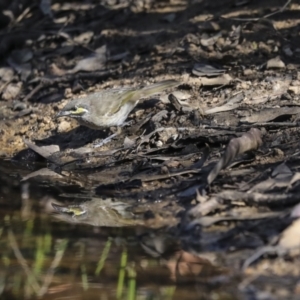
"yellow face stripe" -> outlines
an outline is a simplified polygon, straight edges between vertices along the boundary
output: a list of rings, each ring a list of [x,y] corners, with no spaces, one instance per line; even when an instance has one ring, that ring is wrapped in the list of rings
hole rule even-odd
[[[86,211],[79,207],[69,207],[68,209],[68,213],[73,213],[74,216],[78,216],[82,215],[86,213]]]
[[[75,110],[72,110],[71,113],[74,114],[79,115],[85,113],[87,110],[81,107],[79,107]]]

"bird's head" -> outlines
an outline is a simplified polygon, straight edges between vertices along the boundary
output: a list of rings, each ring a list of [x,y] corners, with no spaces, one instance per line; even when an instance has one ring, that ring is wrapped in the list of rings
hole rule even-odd
[[[84,119],[89,115],[90,109],[89,104],[85,101],[81,99],[77,99],[68,103],[56,116],[57,117],[61,117],[66,116],[78,119]]]

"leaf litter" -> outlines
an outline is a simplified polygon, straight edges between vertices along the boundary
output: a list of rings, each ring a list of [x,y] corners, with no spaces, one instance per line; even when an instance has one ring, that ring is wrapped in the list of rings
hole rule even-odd
[[[59,189],[62,195],[73,189],[79,190],[89,201],[82,202],[77,193],[68,194],[62,203],[53,204],[57,217],[66,222],[96,226],[142,226],[148,228],[162,228],[175,236],[191,250],[201,255],[206,251],[223,255],[225,266],[235,266],[235,271],[256,272],[265,263],[270,268],[279,264],[276,255],[298,261],[299,213],[296,206],[299,202],[299,90],[300,82],[297,66],[300,51],[295,41],[298,35],[297,26],[287,33],[283,25],[275,20],[269,23],[258,19],[246,24],[228,16],[225,7],[221,18],[202,18],[190,11],[190,18],[183,21],[196,27],[177,25],[177,20],[185,19],[181,11],[160,13],[156,21],[141,18],[134,10],[151,10],[151,4],[159,11],[159,5],[146,3],[127,10],[112,0],[112,10],[102,7],[101,11],[96,10],[68,15],[70,11],[61,4],[41,1],[40,6],[43,16],[39,15],[42,35],[34,30],[35,23],[27,13],[11,24],[9,39],[3,34],[0,52],[9,64],[0,68],[1,116],[1,157],[13,157],[13,162],[23,168],[19,175],[21,180],[40,185],[47,184]],[[121,134],[110,143],[98,148],[93,146],[105,139],[112,129],[96,131],[80,127],[71,120],[65,119],[62,126],[53,117],[68,101],[84,91],[92,92],[107,88],[150,83],[171,78],[181,81],[179,88],[158,98],[142,99],[129,117],[130,125],[123,128]],[[167,29],[154,31],[148,37],[138,32],[135,21],[135,17],[146,26],[158,26],[162,22]],[[17,22],[30,28],[22,45],[18,47],[13,46],[20,37],[16,26]],[[200,2],[201,12],[207,10],[214,16],[215,3],[207,4],[204,10]],[[64,97],[61,101],[46,101],[48,94]],[[236,8],[254,5],[243,0]],[[69,19],[58,19],[58,12]],[[296,9],[291,6],[286,13],[292,13]],[[134,27],[126,28],[127,21]],[[77,205],[70,204],[73,197]],[[105,201],[113,197],[115,202]]]

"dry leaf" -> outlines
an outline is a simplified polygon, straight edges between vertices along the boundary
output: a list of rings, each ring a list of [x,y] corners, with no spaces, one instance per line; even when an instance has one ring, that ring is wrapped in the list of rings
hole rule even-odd
[[[201,84],[204,86],[214,86],[223,85],[227,85],[231,83],[233,79],[229,74],[223,74],[223,75],[213,78],[208,78],[202,77],[201,80]]]
[[[279,56],[276,57],[272,59],[268,60],[266,68],[268,69],[273,68],[285,68],[285,63],[281,60]]]
[[[253,114],[250,116],[245,117],[240,120],[241,122],[254,123],[263,123],[268,122],[277,118],[283,115],[292,115],[300,113],[300,107],[281,107],[279,108],[274,108],[264,109],[258,112]]]
[[[24,143],[32,150],[40,155],[46,159],[50,159],[50,156],[54,153],[59,152],[60,150],[59,146],[55,145],[45,146],[40,147],[36,145],[30,141],[28,140],[24,140]]]
[[[237,156],[241,154],[251,150],[255,150],[262,145],[261,134],[260,130],[256,128],[252,128],[246,133],[241,136],[242,137],[232,139],[229,143],[222,157],[209,174],[207,180],[208,184],[212,183],[222,169],[227,167]]]

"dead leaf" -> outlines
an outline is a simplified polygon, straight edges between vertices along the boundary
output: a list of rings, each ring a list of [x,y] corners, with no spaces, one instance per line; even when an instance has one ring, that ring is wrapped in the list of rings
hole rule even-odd
[[[229,143],[222,157],[209,174],[207,180],[209,186],[217,176],[222,169],[227,167],[237,156],[241,154],[251,150],[255,150],[262,145],[261,134],[260,130],[256,128],[252,128],[246,133],[241,136],[242,137],[232,139]]]
[[[281,233],[281,234],[278,240],[277,245],[270,245],[263,247],[257,251],[245,261],[243,265],[243,269],[245,269],[250,265],[261,257],[266,254],[276,254],[279,256],[287,255],[292,256],[299,256],[300,252],[300,219],[297,219]]]
[[[222,192],[217,194],[217,196],[221,199],[229,201],[240,201],[245,203],[249,205],[257,204],[260,205],[291,205],[297,203],[299,200],[298,196],[292,193],[261,193],[255,192],[251,193],[247,193],[234,190],[223,190]]]
[[[292,250],[292,249],[296,250],[296,247],[299,252],[300,248],[300,219],[297,219],[289,226],[283,231],[279,240],[278,245],[279,246],[288,249]]]
[[[250,189],[249,188],[248,192],[269,192],[275,188],[282,188],[290,186],[295,182],[290,183],[294,177],[294,175],[292,171],[287,167],[285,163],[283,163],[276,167],[272,173],[272,177],[259,183],[255,185]]]
[[[180,91],[175,91],[171,93],[177,98],[177,99],[181,105],[187,105],[188,107],[189,103],[185,100],[187,100],[191,98],[191,95],[188,93]],[[164,94],[159,97],[160,101],[164,103],[170,103],[169,98],[168,100],[169,95],[168,94]]]
[[[221,30],[220,32],[211,37],[205,38],[201,38],[200,42],[202,46],[207,47],[214,45],[222,35],[222,34]]]
[[[37,153],[46,159],[50,159],[50,158],[52,154],[60,151],[60,149],[58,145],[56,145],[44,146],[40,147],[36,145],[30,141],[28,140],[24,140],[24,142],[29,148]]]
[[[241,35],[242,33],[242,28],[240,25],[236,27],[233,24],[232,29],[232,31],[230,31],[228,36],[222,44],[222,39],[219,40],[217,44],[218,48],[222,51],[227,51],[234,48],[239,44]]]
[[[77,62],[76,66],[72,69],[67,71],[66,73],[68,74],[72,74],[76,73],[80,71],[87,71],[85,72],[95,71],[103,68],[107,61],[108,54],[106,45],[105,45],[101,47],[97,49],[96,49],[95,53],[88,57],[82,59]]]
[[[293,218],[300,218],[300,203],[298,204],[292,209],[291,216]]]
[[[217,68],[211,65],[203,63],[199,63],[195,64],[193,69],[192,72],[193,74],[198,76],[201,77],[215,77],[225,73],[226,70],[224,69]]]
[[[30,49],[24,48],[26,49],[18,50],[14,51],[7,60],[7,63],[19,74],[21,74],[21,80],[26,81],[31,74],[32,70],[32,66],[30,62],[33,57],[33,53]]]
[[[4,67],[0,68],[0,77],[3,82],[10,82],[13,78],[14,74],[14,70],[12,68],[8,67]]]
[[[208,78],[202,77],[201,80],[201,84],[204,86],[214,86],[223,85],[227,85],[231,83],[233,79],[229,74],[223,74],[223,75],[213,78]]]
[[[240,119],[241,122],[254,123],[261,123],[268,122],[277,118],[278,117],[285,115],[292,115],[300,113],[300,107],[282,107],[278,108],[273,108],[263,109],[260,111],[249,116]]]
[[[91,41],[94,35],[94,32],[92,31],[87,31],[83,33],[81,33],[81,34],[77,36],[73,39],[76,44],[89,44]]]
[[[285,63],[283,62],[279,56],[276,57],[272,59],[268,60],[266,67],[267,69],[276,68],[285,68]]]
[[[244,99],[244,95],[243,93],[239,93],[239,94],[230,99],[227,103],[221,106],[213,108],[208,109],[205,111],[205,115],[207,115],[221,112],[233,110],[239,107],[240,106],[239,102],[240,102]]]
[[[47,16],[51,18],[53,18],[53,14],[51,8],[51,0],[41,0],[40,3],[39,7],[42,12],[45,16]]]
[[[15,99],[19,94],[21,90],[23,84],[21,83],[23,82],[21,82],[15,83],[11,83],[7,85],[2,94],[2,97],[0,97],[4,100],[15,100]]]
[[[18,64],[23,64],[28,62],[33,58],[33,54],[32,50],[28,48],[23,48],[25,49],[17,50],[13,51],[10,56],[9,58],[15,63]]]

